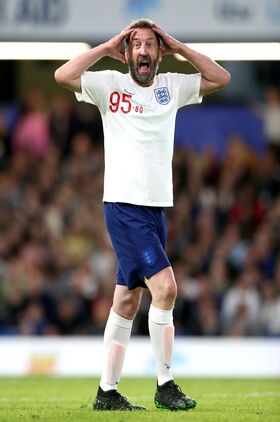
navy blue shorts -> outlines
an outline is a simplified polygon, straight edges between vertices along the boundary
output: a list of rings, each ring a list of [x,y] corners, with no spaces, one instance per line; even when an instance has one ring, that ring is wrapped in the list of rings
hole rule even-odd
[[[166,215],[165,208],[159,207],[140,206],[131,204],[121,203],[112,203],[104,202],[104,210],[105,222],[115,251],[118,259],[116,283],[120,285],[126,285],[130,290],[139,287],[147,287],[144,281],[163,269],[170,266],[170,263],[165,252],[167,235],[166,222]]]

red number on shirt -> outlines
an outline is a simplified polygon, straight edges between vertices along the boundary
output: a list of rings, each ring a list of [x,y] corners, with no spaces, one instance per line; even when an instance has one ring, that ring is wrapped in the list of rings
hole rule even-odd
[[[120,98],[121,98],[120,94],[116,91],[115,91],[111,93],[110,98],[110,110],[114,113],[118,111],[120,102]]]
[[[126,114],[130,112],[131,110],[131,102],[128,100],[133,97],[131,96],[133,95],[127,94],[124,93],[122,96],[122,103],[126,105],[121,107],[121,111]]]
[[[132,95],[123,93],[122,98],[120,93],[116,91],[115,91],[110,94],[110,110],[114,113],[118,111],[120,104],[121,101],[122,105],[119,109],[125,114],[126,114],[130,112],[132,107],[130,100],[131,97],[132,99]]]

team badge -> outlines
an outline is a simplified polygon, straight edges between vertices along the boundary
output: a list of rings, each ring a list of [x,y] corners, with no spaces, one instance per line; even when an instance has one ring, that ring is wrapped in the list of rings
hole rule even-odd
[[[157,102],[163,105],[165,105],[169,103],[170,99],[170,95],[167,87],[161,87],[154,90],[154,91]]]
[[[143,256],[145,263],[151,266],[155,263],[156,259],[156,254],[153,247],[149,247],[149,248],[143,251]]]

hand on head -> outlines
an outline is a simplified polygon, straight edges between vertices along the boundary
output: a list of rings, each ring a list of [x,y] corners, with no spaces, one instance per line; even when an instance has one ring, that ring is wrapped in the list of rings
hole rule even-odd
[[[126,39],[126,43],[130,41],[132,36],[136,34],[138,29],[133,22],[127,26],[117,35],[110,39],[110,40],[106,42],[109,56],[121,61],[121,62],[126,63],[125,55],[120,51],[122,44]],[[151,22],[152,28],[151,28],[160,39],[162,42],[163,46],[161,46],[162,52],[163,55],[172,54],[178,52],[179,41],[178,41],[169,35],[158,25],[154,22]]]
[[[123,41],[130,36],[134,29],[131,23],[130,25],[123,29],[120,33],[109,40],[107,42],[108,56],[109,56],[116,59],[122,61],[120,62],[126,63],[125,56],[120,51]]]
[[[155,33],[159,36],[163,44],[163,55],[172,54],[177,53],[178,47],[178,46],[180,42],[175,39],[165,32],[164,31],[160,26],[153,22],[153,29]]]

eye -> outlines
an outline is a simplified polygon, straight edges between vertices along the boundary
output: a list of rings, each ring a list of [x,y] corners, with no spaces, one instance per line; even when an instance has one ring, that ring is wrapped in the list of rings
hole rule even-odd
[[[137,48],[140,48],[141,47],[141,43],[136,43],[133,45]]]

